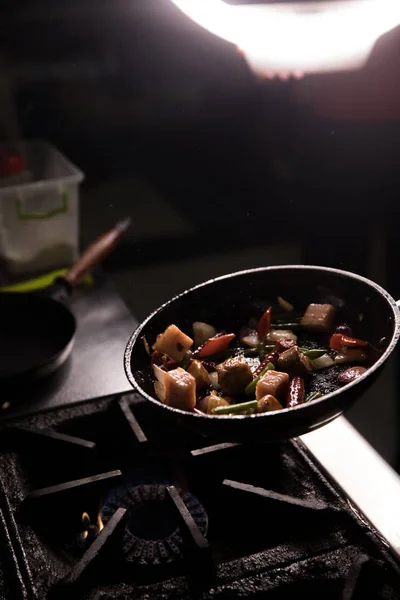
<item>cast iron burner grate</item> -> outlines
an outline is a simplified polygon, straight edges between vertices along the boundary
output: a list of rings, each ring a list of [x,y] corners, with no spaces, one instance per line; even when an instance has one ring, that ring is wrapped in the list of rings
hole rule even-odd
[[[127,522],[123,537],[123,550],[126,560],[143,565],[157,565],[172,562],[183,557],[183,540],[180,531],[180,526],[167,491],[167,485],[157,483],[137,485],[132,485],[128,483],[112,491],[107,497],[101,512],[102,521],[106,524],[118,508],[124,508],[128,510]],[[188,492],[180,492],[180,497],[187,508],[202,535],[206,535],[208,522],[204,508],[194,496]]]
[[[15,575],[7,598],[48,600],[70,598],[88,600],[146,600],[152,596],[166,600],[190,599],[265,598],[269,600],[305,595],[310,600],[356,600],[367,597],[400,600],[400,570],[384,544],[319,470],[299,442],[269,445],[213,444],[189,432],[167,426],[147,404],[134,397],[117,401],[108,400],[72,409],[59,410],[7,425],[0,434],[0,522],[12,542],[7,548]]]

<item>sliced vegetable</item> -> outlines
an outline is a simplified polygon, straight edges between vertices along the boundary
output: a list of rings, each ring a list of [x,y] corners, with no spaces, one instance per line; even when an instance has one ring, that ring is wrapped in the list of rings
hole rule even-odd
[[[299,377],[295,377],[290,381],[289,385],[287,397],[287,407],[294,407],[304,403],[305,395],[305,388],[304,379]]]
[[[243,354],[244,356],[248,356],[253,357],[258,355],[258,349],[256,348],[250,348],[245,350],[244,349]]]
[[[245,390],[245,394],[248,396],[254,396],[256,391],[257,384],[261,377],[270,370],[274,370],[275,366],[271,363],[267,363],[267,364],[263,369],[259,375],[248,384]]]
[[[284,299],[282,297],[278,296],[277,300],[280,306],[283,310],[287,312],[291,312],[294,311],[294,306],[290,303]]]
[[[317,332],[327,332],[331,330],[333,326],[336,309],[330,304],[310,304],[300,322],[307,329]]]
[[[259,338],[256,330],[248,327],[244,327],[240,330],[239,337],[240,341],[247,346],[251,347],[252,348],[256,348],[259,344]]]
[[[197,356],[200,358],[205,358],[222,352],[227,349],[230,343],[236,336],[232,333],[233,334],[218,334],[212,338],[205,342],[205,343],[197,352]]]
[[[367,370],[365,367],[351,367],[339,375],[338,380],[338,381],[341,385],[345,385],[354,381],[363,375]]]
[[[312,360],[318,359],[326,354],[326,350],[320,349],[312,349],[308,350],[300,349],[300,352],[305,356]]]
[[[228,394],[239,394],[243,393],[246,387],[253,379],[253,375],[249,365],[243,356],[238,356],[229,359],[217,366],[218,380],[219,384],[224,392]]]
[[[260,319],[257,325],[257,333],[260,340],[263,340],[267,334],[270,330],[271,324],[271,313],[272,307],[269,307]]]
[[[260,377],[260,378],[256,385],[256,399],[259,399],[268,394],[269,394],[275,397],[282,397],[286,394],[287,388],[289,382],[289,378],[288,374],[280,372],[274,370],[270,370]]]
[[[197,391],[207,387],[210,385],[210,376],[208,372],[204,367],[201,362],[197,360],[192,360],[191,364],[187,370],[195,379],[196,383],[196,389]]]
[[[296,342],[297,342],[297,335],[293,333],[293,331],[284,329],[286,330],[272,330],[267,334],[266,339],[267,342],[271,343],[286,339],[290,339]]]
[[[306,398],[305,402],[311,402],[323,397],[323,394],[317,391],[310,393]]]
[[[146,338],[146,336],[142,336],[142,338],[141,338],[143,342],[146,353],[150,356],[151,354],[151,350]]]
[[[345,347],[364,347],[368,346],[368,342],[344,335],[345,334],[336,333],[331,336],[330,341],[330,347],[334,350],[338,351]]]
[[[225,406],[230,406],[229,402],[225,399],[217,395],[212,394],[212,395],[206,397],[201,400],[199,404],[199,408],[204,412],[208,414],[212,414],[215,408]]]
[[[153,363],[152,367],[154,375],[159,382],[160,382],[163,386],[165,382],[165,378],[168,372],[164,370],[159,366],[157,364]]]
[[[273,396],[268,394],[257,401],[257,413],[271,412],[272,411],[281,410],[283,407],[279,401]]]
[[[187,410],[191,411],[196,405],[196,382],[193,376],[182,368],[178,368],[165,373],[164,387],[165,389],[165,402],[170,406],[183,410]]]
[[[256,400],[238,404],[234,404],[226,406],[222,406],[216,407],[213,411],[213,415],[226,415],[231,414],[246,413],[256,409],[258,404]]]
[[[164,385],[160,382],[155,380],[154,385],[155,392],[157,396],[162,403],[165,403],[166,397],[165,389]]]
[[[347,364],[363,362],[367,359],[367,353],[361,348],[344,348],[335,356],[334,361],[337,364]]]
[[[218,373],[215,371],[211,373],[210,372],[209,377],[210,383],[214,390],[220,390],[221,388],[218,381]]]
[[[334,360],[327,354],[325,354],[319,358],[312,360],[312,365],[313,369],[318,370],[330,367],[334,365]]]
[[[155,344],[153,345],[153,349],[165,354],[172,359],[177,361],[181,361],[186,353],[191,347],[193,344],[193,340],[179,329],[176,325],[170,325],[163,333],[158,335]]]
[[[192,324],[193,329],[194,341],[195,347],[201,346],[209,339],[217,334],[217,330],[212,326],[206,323],[202,322],[197,322],[197,321]]]

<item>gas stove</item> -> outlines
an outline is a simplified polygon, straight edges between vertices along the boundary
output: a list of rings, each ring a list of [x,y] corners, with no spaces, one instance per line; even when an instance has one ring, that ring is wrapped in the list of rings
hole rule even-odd
[[[299,593],[317,599],[400,598],[400,566],[388,544],[330,478],[321,469],[301,439],[277,444],[219,444],[181,429],[167,428],[153,407],[133,394],[55,410],[4,423],[0,436],[0,545],[0,597],[45,600],[68,598],[94,600],[162,598],[168,600],[187,598],[260,598],[273,599],[297,597]]]

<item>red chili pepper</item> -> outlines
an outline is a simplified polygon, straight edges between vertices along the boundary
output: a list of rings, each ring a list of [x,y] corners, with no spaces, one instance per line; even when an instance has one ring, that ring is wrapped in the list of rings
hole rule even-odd
[[[273,351],[273,352],[266,356],[266,357],[259,365],[255,370],[253,373],[253,378],[257,377],[269,363],[273,364],[274,366],[275,367],[279,358],[279,353],[275,351]]]
[[[368,346],[368,342],[354,338],[341,334],[335,333],[337,334],[333,334],[330,340],[330,347],[334,350],[338,351],[344,347],[363,347]]]
[[[271,311],[272,307],[269,307],[260,319],[257,325],[257,333],[260,340],[262,340],[269,333],[271,324]]]
[[[236,337],[235,334],[226,334],[222,335],[218,335],[211,338],[206,342],[200,350],[197,355],[199,358],[203,358],[208,357],[223,351],[227,349],[231,341]]]
[[[151,364],[157,364],[155,365],[160,366],[164,365],[164,362],[162,358],[162,354],[158,351],[153,351],[152,355],[151,356]]]

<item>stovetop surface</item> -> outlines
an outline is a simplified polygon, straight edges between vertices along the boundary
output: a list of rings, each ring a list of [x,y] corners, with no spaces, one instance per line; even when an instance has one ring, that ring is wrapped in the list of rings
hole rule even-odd
[[[14,577],[9,577],[10,568],[3,564],[4,581],[0,578],[0,598],[62,598],[109,599],[188,598],[287,598],[303,593],[309,598],[363,598],[367,590],[373,598],[400,598],[400,572],[386,545],[319,469],[299,441],[276,444],[237,445],[233,444],[213,445],[212,441],[180,429],[167,428],[152,407],[134,395],[118,399],[109,399],[29,417],[3,426],[0,445],[0,471],[2,483],[0,510],[10,541],[3,535],[4,555],[14,566]]]

